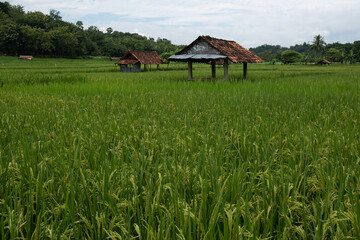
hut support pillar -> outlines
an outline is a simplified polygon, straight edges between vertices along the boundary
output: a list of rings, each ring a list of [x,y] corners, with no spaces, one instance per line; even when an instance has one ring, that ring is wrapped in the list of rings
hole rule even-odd
[[[159,71],[159,64],[157,64],[157,71]]]
[[[148,65],[144,64],[144,72],[148,71],[147,70],[147,66]]]
[[[228,60],[226,59],[224,59],[224,80],[228,80]]]
[[[247,70],[247,64],[245,61],[243,64],[243,79],[246,80],[248,79]]]
[[[188,79],[189,81],[193,80],[192,64],[192,63],[190,60],[188,63]]]
[[[211,62],[212,76],[212,80],[216,80],[216,67],[215,62],[213,59]]]

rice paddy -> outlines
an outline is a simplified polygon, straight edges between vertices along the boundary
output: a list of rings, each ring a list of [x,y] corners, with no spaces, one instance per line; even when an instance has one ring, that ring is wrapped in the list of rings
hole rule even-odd
[[[229,69],[230,81],[203,81],[187,82],[187,65],[175,64],[161,66],[160,70],[133,74],[119,72],[119,68],[109,61],[95,60],[35,59],[31,62],[9,57],[0,57],[0,239],[360,239],[360,65],[336,65],[326,66],[249,64],[249,81],[241,81],[242,65],[231,65]],[[194,65],[194,77],[211,77],[210,65]],[[218,77],[222,77],[222,68],[217,68]]]

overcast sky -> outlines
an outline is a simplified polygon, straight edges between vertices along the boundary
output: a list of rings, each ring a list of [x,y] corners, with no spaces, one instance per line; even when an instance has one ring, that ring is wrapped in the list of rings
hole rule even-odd
[[[311,41],[316,33],[324,36],[327,43],[337,42],[345,43],[360,40],[360,0],[251,0],[180,0],[176,1],[166,0],[86,0],[7,0],[13,5],[22,5],[25,11],[39,11],[48,14],[51,9],[59,10],[63,20],[75,23],[81,20],[86,28],[92,25],[104,31],[109,27],[122,32],[138,33],[148,37],[169,39],[175,44],[188,44],[194,40],[200,35],[207,35],[228,40],[234,40],[247,48],[259,46],[265,44],[288,46]]]

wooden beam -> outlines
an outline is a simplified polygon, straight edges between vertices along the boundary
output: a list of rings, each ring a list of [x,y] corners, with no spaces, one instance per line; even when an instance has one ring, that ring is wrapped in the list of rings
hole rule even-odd
[[[245,61],[243,64],[243,79],[246,80],[248,79],[247,72],[247,64]]]
[[[228,58],[224,59],[224,66],[223,64],[224,70],[224,80],[228,80],[228,59],[226,59]]]
[[[211,62],[212,76],[212,80],[216,80],[216,67],[215,62],[213,59]]]
[[[148,65],[144,64],[144,72],[148,71],[147,70],[147,66]]]
[[[188,63],[188,79],[189,81],[193,80],[193,74],[192,67],[192,63],[190,60]]]

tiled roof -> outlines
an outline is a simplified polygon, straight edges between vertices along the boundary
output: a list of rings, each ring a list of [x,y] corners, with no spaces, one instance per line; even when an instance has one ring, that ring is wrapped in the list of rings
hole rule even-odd
[[[256,63],[263,62],[263,60],[250,51],[241,46],[237,43],[234,41],[219,39],[208,36],[199,36],[197,39],[184,49],[176,55],[183,53],[181,52],[185,52],[193,46],[198,42],[203,40],[207,42],[212,47],[217,50],[222,54],[225,55],[234,63],[244,62],[249,63]]]
[[[134,63],[139,62],[142,64],[161,64],[163,63],[162,60],[156,51],[128,51],[120,60],[118,63],[119,64],[136,64]]]

